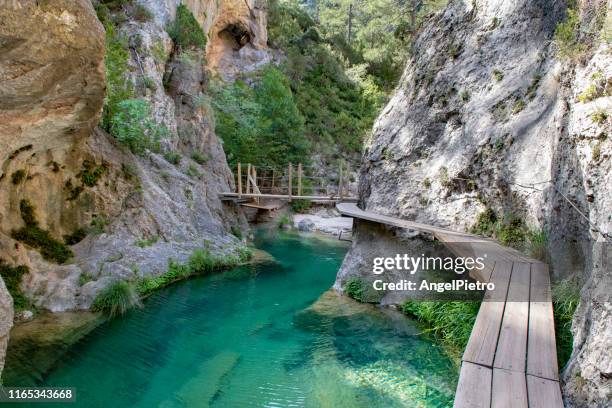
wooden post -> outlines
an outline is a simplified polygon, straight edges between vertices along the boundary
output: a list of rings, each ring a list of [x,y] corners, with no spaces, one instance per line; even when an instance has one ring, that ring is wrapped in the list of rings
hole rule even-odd
[[[339,168],[339,180],[338,195],[342,200],[343,196],[343,165],[342,161],[340,161]]]
[[[291,201],[292,193],[292,165],[293,164],[289,163],[288,168],[288,193],[289,201]]]
[[[275,171],[273,167],[272,172],[272,182],[271,186],[272,190],[272,194],[274,192],[275,176]]]
[[[249,176],[251,175],[251,166],[250,162],[247,166],[247,181],[246,190],[246,194],[250,194],[251,191],[250,186],[250,180]]]
[[[242,194],[242,189],[241,170],[241,164],[242,163],[238,162],[237,167],[237,178],[238,176],[237,183],[238,193],[238,197],[241,198]]]
[[[255,192],[259,190],[257,184],[257,176],[256,167],[254,166],[252,167],[253,181],[254,185],[253,187],[253,191]],[[261,199],[257,198],[255,200],[259,205],[260,200]]]
[[[302,194],[302,165],[300,162],[298,165],[298,196],[301,196]]]

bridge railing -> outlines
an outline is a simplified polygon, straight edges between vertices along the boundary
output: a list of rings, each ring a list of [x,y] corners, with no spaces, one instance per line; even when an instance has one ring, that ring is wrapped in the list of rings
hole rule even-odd
[[[238,162],[236,169],[235,180],[236,192],[239,198],[245,195],[251,197],[255,195],[279,195],[298,199],[302,197],[337,197],[341,199],[350,195],[349,186],[349,173],[346,164],[341,161],[337,174],[323,175],[321,168],[310,165],[296,164],[290,163],[284,168]]]

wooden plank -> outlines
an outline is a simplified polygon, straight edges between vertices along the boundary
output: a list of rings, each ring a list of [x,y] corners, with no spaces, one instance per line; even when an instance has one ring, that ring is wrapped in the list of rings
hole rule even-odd
[[[527,339],[529,316],[530,264],[515,262],[513,266],[512,274],[501,328],[497,347],[495,357],[494,367],[517,371],[524,373],[527,348]]]
[[[491,395],[492,369],[467,362],[463,362],[461,368],[458,385],[455,396],[454,405],[455,408],[486,408],[490,407]]]
[[[544,264],[532,264],[531,290],[527,360],[527,373],[536,376],[554,380],[559,380],[557,357],[555,339],[555,330],[552,304],[551,299],[548,266]]]
[[[559,382],[555,381],[527,375],[527,384],[529,404],[529,408],[563,408],[563,402]]]
[[[274,210],[279,208],[281,206],[277,203],[271,204],[266,204],[246,203],[241,203],[240,205],[244,207],[245,207],[268,210]]]
[[[494,300],[489,299],[482,302],[473,328],[467,345],[463,355],[463,361],[484,365],[489,367],[493,366],[494,358],[504,311],[504,303],[510,280],[512,264],[505,262],[497,262],[493,271],[491,281],[496,285],[495,294],[487,293],[486,296],[494,298]]]
[[[284,199],[289,199],[290,197],[286,194],[265,194],[243,193],[241,197],[248,198],[255,198]],[[294,199],[313,200],[317,200],[330,201],[337,203],[339,198],[331,196],[305,195],[300,196],[290,196]],[[218,194],[221,197],[238,197],[238,193],[232,192],[223,192]],[[346,197],[342,200],[345,202],[355,202],[359,201],[357,197]]]
[[[493,371],[493,380],[491,402],[492,408],[527,408],[528,406],[526,378],[524,373],[494,368]]]

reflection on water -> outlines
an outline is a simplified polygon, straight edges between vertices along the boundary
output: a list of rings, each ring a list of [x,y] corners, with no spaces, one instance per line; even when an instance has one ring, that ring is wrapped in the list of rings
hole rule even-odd
[[[17,385],[33,382],[40,385],[77,387],[76,407],[132,407],[407,407],[436,407],[451,406],[457,378],[457,369],[441,348],[420,334],[415,323],[396,312],[354,302],[327,291],[348,247],[339,241],[299,237],[290,233],[262,234],[256,238],[256,246],[272,254],[277,261],[243,267],[208,278],[198,278],[177,284],[147,299],[145,308],[133,311],[124,317],[101,325],[65,353],[53,369],[43,377],[37,375],[27,376],[34,370],[12,366],[5,376],[5,385]]]

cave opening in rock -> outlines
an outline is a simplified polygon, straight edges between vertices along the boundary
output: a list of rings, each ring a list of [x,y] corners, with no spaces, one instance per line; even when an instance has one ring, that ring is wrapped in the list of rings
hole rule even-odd
[[[251,35],[250,31],[241,25],[237,24],[230,24],[223,29],[219,33],[219,37],[226,43],[230,45],[233,50],[239,50],[251,41]]]

